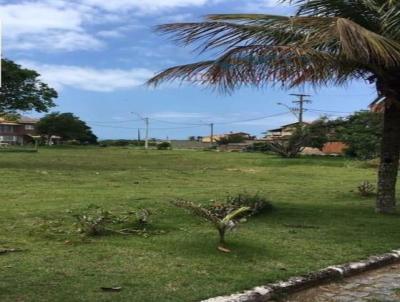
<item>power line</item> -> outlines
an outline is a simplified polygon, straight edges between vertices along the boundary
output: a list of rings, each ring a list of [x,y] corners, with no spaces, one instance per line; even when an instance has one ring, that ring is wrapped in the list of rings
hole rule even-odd
[[[92,123],[102,123],[109,124],[124,123],[130,122],[141,121],[140,119],[135,119],[133,120],[114,121],[87,121],[85,122]]]
[[[161,120],[150,118],[148,119],[154,121],[177,125],[186,125],[188,126],[176,127],[148,127],[148,130],[170,130],[191,129],[204,127],[208,127],[218,125],[225,125],[236,124],[267,119],[269,118],[281,116],[291,113],[291,111],[286,111],[278,113],[259,117],[248,119],[243,119],[231,121],[221,122],[205,123],[184,123],[169,121]],[[146,130],[147,127],[144,128],[140,127],[129,127],[109,125],[104,124],[111,123],[122,123],[136,121],[141,121],[141,119],[137,119],[135,120],[115,121],[111,122],[99,121],[88,121],[96,127],[133,130]],[[327,113],[350,114],[353,112],[335,111],[331,110],[313,109],[312,108],[306,109],[303,106],[303,112],[306,111]],[[293,102],[299,102],[298,100]]]
[[[183,127],[179,127],[163,128],[150,128],[150,130],[172,130],[187,129],[191,129],[205,127],[209,125],[202,125],[200,126],[193,126]]]
[[[217,125],[224,125],[241,123],[245,122],[261,120],[274,117],[285,115],[289,113],[290,112],[282,112],[278,113],[249,119],[243,119],[231,121],[221,122],[215,122],[212,124]],[[183,123],[179,122],[167,121],[150,118],[149,117],[150,120],[172,124],[181,125],[187,125],[192,127],[186,127],[166,128],[149,128],[152,129],[172,129],[189,128],[193,128],[205,126],[210,126],[210,123]],[[121,128],[132,129],[136,129],[138,128],[133,128],[123,127]],[[100,123],[98,122],[91,122],[94,123]],[[103,126],[101,125],[96,125],[99,126]],[[139,120],[134,120],[137,121]]]
[[[309,111],[321,112],[334,113],[349,114],[354,113],[352,112],[335,111],[329,110],[314,109],[310,108],[306,110]]]
[[[171,127],[149,128],[149,130],[175,130],[184,129],[197,128],[208,126],[208,125],[201,125],[197,126],[179,127]],[[144,130],[147,128],[125,127],[118,126],[102,125],[95,125],[97,124],[93,125],[96,127],[110,128],[121,129],[134,130],[141,129],[139,130]]]
[[[150,118],[151,120],[163,123],[173,124],[182,125],[196,125],[200,126],[207,125],[206,123],[191,123],[177,122],[161,120],[152,118]]]
[[[249,119],[243,120],[239,120],[227,122],[217,122],[213,124],[221,125],[234,124],[246,122],[261,120],[269,118],[274,117],[285,115],[291,112],[281,112],[283,113],[279,113],[266,116]]]

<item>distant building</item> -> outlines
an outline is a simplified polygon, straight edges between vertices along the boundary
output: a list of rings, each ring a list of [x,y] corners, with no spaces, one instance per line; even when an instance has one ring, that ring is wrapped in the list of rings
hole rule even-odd
[[[306,147],[303,149],[302,154],[309,155],[341,155],[345,153],[345,149],[348,147],[345,143],[338,141],[333,140],[324,144],[324,145],[321,149]],[[295,131],[299,126],[299,122],[287,124],[275,129],[269,130],[264,138],[265,141],[284,140],[288,139]],[[303,125],[309,125],[310,123],[303,122]]]
[[[217,142],[221,139],[225,137],[225,135],[223,134],[219,135],[213,135],[213,142]],[[201,142],[206,143],[211,143],[211,136],[205,136],[201,138]]]
[[[266,132],[266,136],[263,138],[267,141],[280,140],[290,137],[295,131],[299,126],[301,124],[298,122],[295,123],[287,124],[280,127],[281,128],[272,129]],[[303,122],[302,125],[307,125],[310,123]]]
[[[38,121],[37,119],[33,119],[28,117],[22,117],[16,120],[8,120],[4,118],[0,117],[0,144],[19,145],[23,145],[28,143],[32,143],[36,137],[35,125]]]
[[[222,134],[218,134],[213,136],[213,142],[217,142],[221,140],[222,139],[229,138],[230,136],[241,137],[244,139],[242,140],[253,140],[256,138],[253,136],[251,136],[251,134],[243,132],[229,132],[231,133]],[[202,137],[201,141],[204,143],[211,143],[211,136],[204,136],[206,137]]]
[[[325,154],[328,155],[337,155],[344,154],[346,149],[349,147],[344,143],[339,141],[331,141],[326,143],[325,143],[321,151]]]
[[[231,136],[241,137],[245,140],[254,140],[255,138],[256,137],[251,135],[251,134],[243,132],[231,132],[225,135],[228,137]]]

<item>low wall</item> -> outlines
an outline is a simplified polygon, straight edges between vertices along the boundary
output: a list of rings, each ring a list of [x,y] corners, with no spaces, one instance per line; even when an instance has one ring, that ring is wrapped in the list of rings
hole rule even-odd
[[[221,296],[202,301],[203,302],[264,302],[272,300],[275,297],[284,294],[288,294],[296,292],[337,280],[348,277],[370,270],[382,267],[400,261],[400,250],[394,250],[391,252],[376,256],[372,256],[365,260],[345,264],[336,266],[331,266],[321,270],[303,276],[293,277],[288,280],[256,287],[250,290],[228,296]]]

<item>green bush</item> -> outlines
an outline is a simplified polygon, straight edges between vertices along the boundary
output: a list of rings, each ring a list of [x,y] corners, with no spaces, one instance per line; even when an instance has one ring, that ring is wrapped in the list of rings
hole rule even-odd
[[[266,152],[271,151],[271,150],[268,143],[264,142],[256,142],[246,148],[246,151],[251,152]]]
[[[144,146],[144,141],[130,140],[118,139],[120,140],[103,140],[99,142],[99,145],[102,147],[117,147],[136,146]],[[149,145],[151,145],[151,142],[149,142]]]
[[[217,142],[218,145],[225,145],[237,143],[241,143],[245,141],[246,141],[246,139],[243,135],[239,134],[231,134],[229,135],[228,135],[219,139]]]
[[[172,148],[171,143],[167,142],[162,142],[158,144],[157,145],[157,150],[170,150]]]
[[[124,147],[122,146],[127,146],[131,143],[127,140],[117,140],[113,142],[109,145],[114,146],[119,146]]]

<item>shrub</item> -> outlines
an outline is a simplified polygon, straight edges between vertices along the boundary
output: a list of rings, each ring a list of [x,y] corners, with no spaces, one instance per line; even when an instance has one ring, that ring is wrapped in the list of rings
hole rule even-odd
[[[162,142],[158,144],[157,145],[157,150],[167,150],[171,149],[171,143],[167,142]]]
[[[358,187],[358,191],[360,195],[364,197],[368,197],[374,195],[375,193],[375,186],[373,185],[368,181],[363,181]]]
[[[241,207],[236,209],[227,207],[225,205],[221,205],[221,207],[210,207],[212,208],[201,206],[188,201],[178,200],[173,202],[175,206],[189,210],[193,214],[202,218],[212,223],[213,226],[217,229],[219,236],[219,248],[225,251],[229,251],[224,248],[225,244],[225,236],[226,232],[235,229],[239,223],[243,221],[241,218],[243,217],[244,213],[251,209],[247,207]]]
[[[246,139],[243,135],[239,134],[230,134],[226,136],[219,139],[217,142],[218,145],[225,145],[237,143],[241,143],[245,141],[246,141]]]
[[[143,145],[145,144],[141,141],[139,142],[135,140],[128,140],[120,139],[118,140],[103,140],[99,142],[99,145],[102,147],[125,147],[131,145],[137,146],[138,145]]]
[[[256,142],[251,145],[247,147],[246,146],[246,151],[251,152],[266,152],[271,151],[271,149],[268,143],[264,142]]]
[[[119,146],[124,147],[122,146],[127,146],[131,143],[127,140],[118,140],[114,141],[111,145],[112,146]]]

